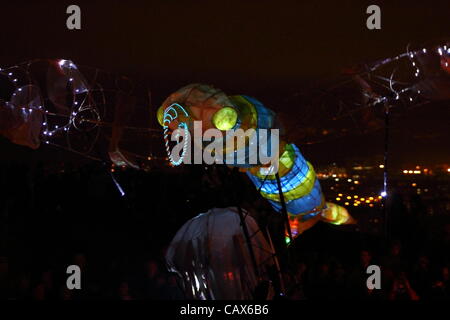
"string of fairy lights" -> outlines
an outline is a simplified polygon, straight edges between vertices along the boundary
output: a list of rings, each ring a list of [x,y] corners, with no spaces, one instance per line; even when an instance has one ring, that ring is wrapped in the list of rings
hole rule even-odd
[[[72,61],[62,59],[57,62],[61,73],[61,78],[67,80],[67,84],[72,88],[71,103],[67,103],[66,107],[72,111],[68,113],[52,112],[48,106],[52,99],[48,91],[44,98],[44,93],[33,78],[30,69],[33,64],[42,62],[46,60],[34,60],[14,66],[6,68],[0,68],[0,73],[6,76],[14,86],[14,91],[12,94],[10,103],[20,95],[25,101],[19,101],[22,110],[26,110],[30,113],[35,112],[39,112],[43,118],[41,125],[41,138],[43,143],[50,144],[50,138],[56,136],[62,131],[68,132],[71,128],[80,130],[75,121],[79,112],[84,110],[89,97],[89,91],[87,83],[83,80],[81,80],[81,76],[76,65]],[[77,83],[74,81],[77,76],[78,80]],[[51,59],[47,63],[52,64]],[[88,108],[94,108],[91,104]],[[49,118],[57,118],[57,121]],[[70,141],[68,141],[69,145],[70,148]],[[53,84],[46,84],[50,86]],[[37,104],[35,100],[39,101]]]
[[[3,95],[4,103],[12,109],[20,109],[28,114],[41,116],[39,137],[41,142],[94,160],[106,161],[93,153],[98,148],[96,144],[100,136],[100,129],[113,127],[112,120],[105,120],[103,117],[107,108],[113,111],[114,101],[108,103],[107,96],[114,97],[117,91],[121,90],[116,78],[129,80],[125,77],[119,77],[95,68],[83,67],[94,75],[88,81],[77,65],[70,60],[62,59],[55,60],[49,59],[35,59],[12,66],[0,69],[0,75],[4,76],[5,89]],[[158,157],[150,150],[149,154],[133,155],[142,160],[165,160],[165,157]],[[141,128],[123,127],[128,130],[155,132],[149,125]],[[104,88],[104,78],[118,87]],[[83,141],[82,148],[78,141],[82,135],[88,135]],[[7,87],[11,87],[12,92],[9,96]],[[23,113],[24,119],[28,116]]]

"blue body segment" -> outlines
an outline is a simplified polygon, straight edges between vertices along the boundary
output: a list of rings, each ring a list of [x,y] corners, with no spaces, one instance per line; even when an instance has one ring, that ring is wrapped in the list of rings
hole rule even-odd
[[[316,179],[313,190],[309,194],[297,199],[286,202],[286,208],[289,213],[295,215],[311,211],[321,205],[322,201],[322,193],[319,181]],[[270,200],[269,201],[272,205],[276,211],[281,211],[281,204],[282,203]],[[315,213],[311,216],[315,216],[317,213]],[[305,214],[305,219],[307,216]]]
[[[295,152],[296,158],[292,169],[284,176],[280,178],[283,193],[287,192],[295,188],[304,182],[309,169],[307,162],[300,152],[298,148],[293,144],[292,145]],[[248,171],[247,174],[256,187],[262,191],[269,194],[278,194],[278,185],[275,179],[270,180],[269,178],[265,180],[253,175]]]

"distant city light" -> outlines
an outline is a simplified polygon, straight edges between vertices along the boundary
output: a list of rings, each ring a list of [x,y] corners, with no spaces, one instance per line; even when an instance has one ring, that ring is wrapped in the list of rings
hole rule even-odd
[[[380,195],[380,196],[384,198],[385,196],[386,198],[387,194],[385,191],[382,191]]]
[[[381,164],[380,163],[379,168],[383,169],[385,167],[383,166],[385,165]]]

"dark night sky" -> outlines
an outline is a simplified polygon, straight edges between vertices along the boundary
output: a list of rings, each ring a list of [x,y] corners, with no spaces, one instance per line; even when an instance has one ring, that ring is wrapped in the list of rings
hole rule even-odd
[[[450,37],[450,1],[326,1],[275,1],[271,0],[227,1],[185,1],[163,0],[129,1],[3,1],[0,5],[1,18],[0,23],[2,49],[0,53],[0,66],[10,65],[32,58],[67,58],[83,65],[93,66],[146,81],[152,90],[156,104],[161,102],[167,94],[190,82],[202,82],[211,83],[230,93],[244,93],[272,102],[311,84],[336,77],[345,66],[392,56],[404,51],[408,43],[421,44]],[[393,125],[392,149],[398,150],[393,157],[393,162],[450,162],[450,147],[448,139],[449,107],[440,105],[416,109]],[[305,147],[304,153],[314,161],[329,162],[351,155],[374,156],[382,151],[382,134],[344,139],[330,143]],[[74,3],[80,5],[82,12],[82,31],[70,31],[65,28],[66,7]],[[379,4],[382,9],[382,30],[370,31],[365,27],[366,9],[369,4]],[[270,105],[275,110],[301,117],[301,106],[289,108]]]

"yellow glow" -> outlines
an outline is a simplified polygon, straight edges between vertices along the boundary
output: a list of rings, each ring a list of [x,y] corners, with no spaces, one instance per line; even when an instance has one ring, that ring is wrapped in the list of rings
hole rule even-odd
[[[416,183],[412,183],[412,186],[415,187],[418,185]]]
[[[374,198],[373,197],[369,197],[369,200],[374,200]]]
[[[356,180],[355,182],[354,180],[354,184],[359,184],[359,181]]]
[[[351,196],[347,196],[347,199],[351,199]]]
[[[164,126],[163,122],[164,114],[164,110],[162,106],[158,108],[157,113],[157,119],[160,125],[163,126]]]
[[[409,170],[408,173],[411,174],[413,173],[413,170]]]
[[[403,172],[404,174],[408,174],[408,170],[403,170]]]
[[[341,197],[344,195],[341,193],[339,193],[338,196]]]
[[[381,164],[380,163],[379,168],[384,168],[384,166],[385,165]]]
[[[355,195],[354,198],[357,199],[358,197],[358,195]]]
[[[349,202],[345,202],[345,205],[349,205]]]
[[[360,198],[361,201],[365,201],[365,198]]]
[[[336,201],[340,201],[341,199],[342,198],[338,197],[337,196]]]
[[[213,115],[212,120],[213,123],[216,128],[223,131],[232,129],[236,124],[238,116],[237,112],[234,108],[230,107],[225,107],[219,110]]]
[[[355,222],[349,214],[346,208],[343,207],[333,203],[328,202],[326,203],[327,207],[327,208],[322,211],[321,216],[322,220],[329,223],[337,225],[347,224],[351,224]]]

